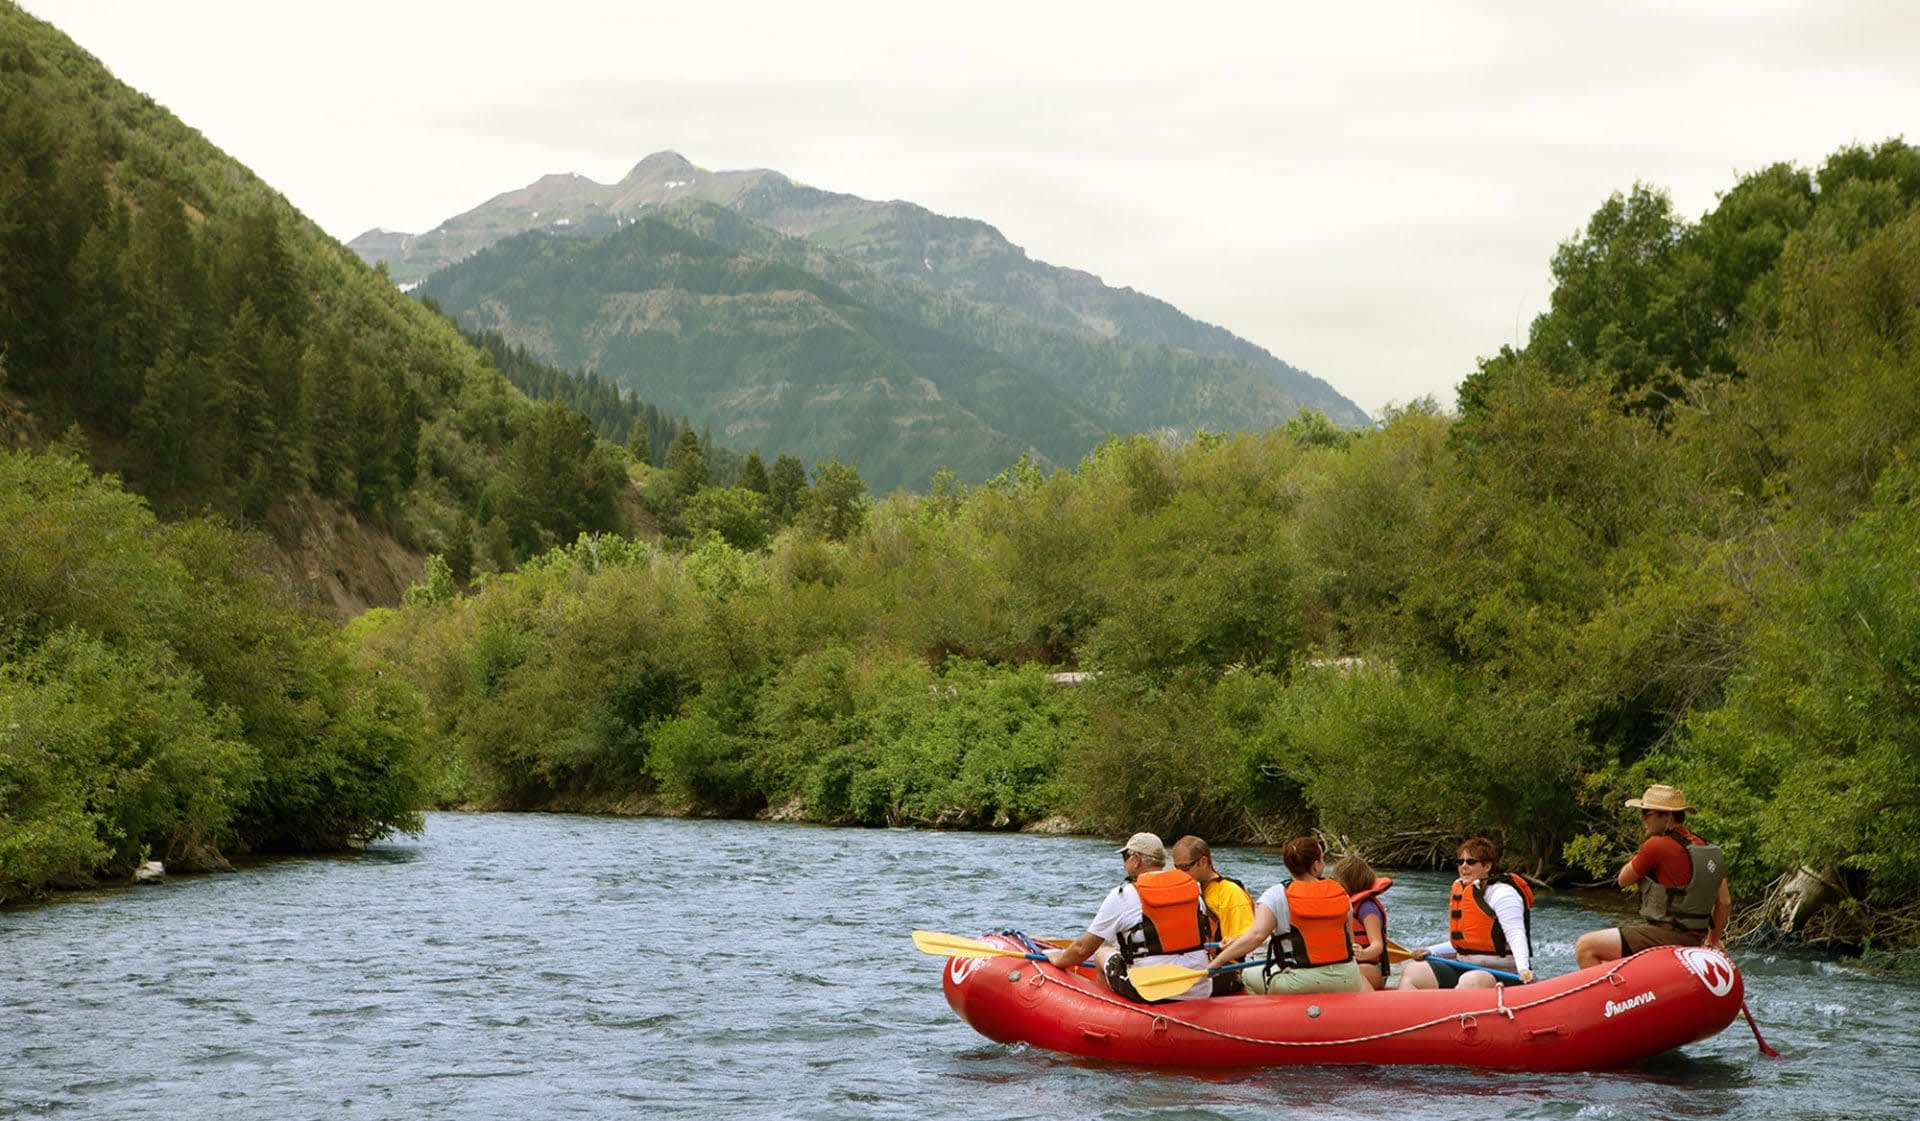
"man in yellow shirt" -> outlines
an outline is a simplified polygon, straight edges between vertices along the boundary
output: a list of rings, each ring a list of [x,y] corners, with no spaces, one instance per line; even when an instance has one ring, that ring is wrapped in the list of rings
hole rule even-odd
[[[1175,868],[1192,876],[1202,886],[1203,898],[1215,926],[1210,940],[1224,945],[1247,931],[1253,923],[1252,897],[1243,884],[1218,872],[1214,867],[1209,844],[1199,836],[1189,835],[1178,839],[1171,847],[1171,856]],[[1215,995],[1237,992],[1243,987],[1240,972],[1234,971],[1214,976]]]

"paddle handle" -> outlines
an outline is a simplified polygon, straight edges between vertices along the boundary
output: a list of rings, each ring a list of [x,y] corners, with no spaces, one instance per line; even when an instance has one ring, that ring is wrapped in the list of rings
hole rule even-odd
[[[1514,983],[1522,983],[1522,979],[1517,974],[1493,967],[1452,958],[1432,959],[1442,961],[1451,966],[1471,970],[1487,972],[1502,980]]]
[[[1489,966],[1468,962],[1454,958],[1434,958],[1460,968],[1487,972],[1503,980],[1515,983],[1524,983],[1517,974]],[[1413,951],[1390,939],[1386,943],[1386,955],[1389,962],[1412,960],[1427,960],[1414,958]]]

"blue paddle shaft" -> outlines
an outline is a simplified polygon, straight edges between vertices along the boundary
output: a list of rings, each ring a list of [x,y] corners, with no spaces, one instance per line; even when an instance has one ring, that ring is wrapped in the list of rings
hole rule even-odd
[[[1468,962],[1452,958],[1437,958],[1429,957],[1428,962],[1438,961],[1457,968],[1487,972],[1500,979],[1515,983],[1522,983],[1521,979],[1517,974],[1486,965]]]

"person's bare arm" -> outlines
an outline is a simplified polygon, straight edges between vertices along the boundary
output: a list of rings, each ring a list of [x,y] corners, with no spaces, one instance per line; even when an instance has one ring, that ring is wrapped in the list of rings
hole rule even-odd
[[[1261,944],[1273,931],[1277,924],[1277,918],[1267,906],[1256,903],[1253,909],[1254,917],[1252,926],[1244,933],[1221,948],[1209,962],[1209,968],[1241,960],[1250,951]]]
[[[1063,969],[1071,969],[1080,965],[1099,948],[1104,939],[1090,931],[1082,934],[1065,947],[1049,951],[1047,955],[1050,962]]]
[[[1723,877],[1719,886],[1717,899],[1710,916],[1710,924],[1703,944],[1716,948],[1722,947],[1726,925],[1730,915],[1731,902],[1730,889],[1727,882]]]
[[[1377,964],[1383,959],[1385,951],[1384,927],[1380,915],[1370,912],[1362,921],[1368,937],[1368,944],[1365,948],[1357,949],[1356,960],[1363,963]]]
[[[1634,858],[1630,858],[1623,866],[1617,876],[1617,884],[1623,888],[1630,887],[1644,878],[1642,873],[1635,867]]]

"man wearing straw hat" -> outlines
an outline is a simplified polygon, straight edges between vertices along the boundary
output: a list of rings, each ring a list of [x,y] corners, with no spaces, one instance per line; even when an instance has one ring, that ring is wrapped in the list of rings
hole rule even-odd
[[[1639,810],[1646,840],[1620,871],[1616,881],[1624,888],[1640,883],[1642,923],[1592,931],[1582,934],[1575,946],[1576,963],[1581,969],[1662,945],[1719,947],[1730,910],[1725,859],[1720,849],[1683,827],[1688,805],[1680,788],[1658,784],[1648,787],[1642,797],[1628,800],[1626,806]]]

